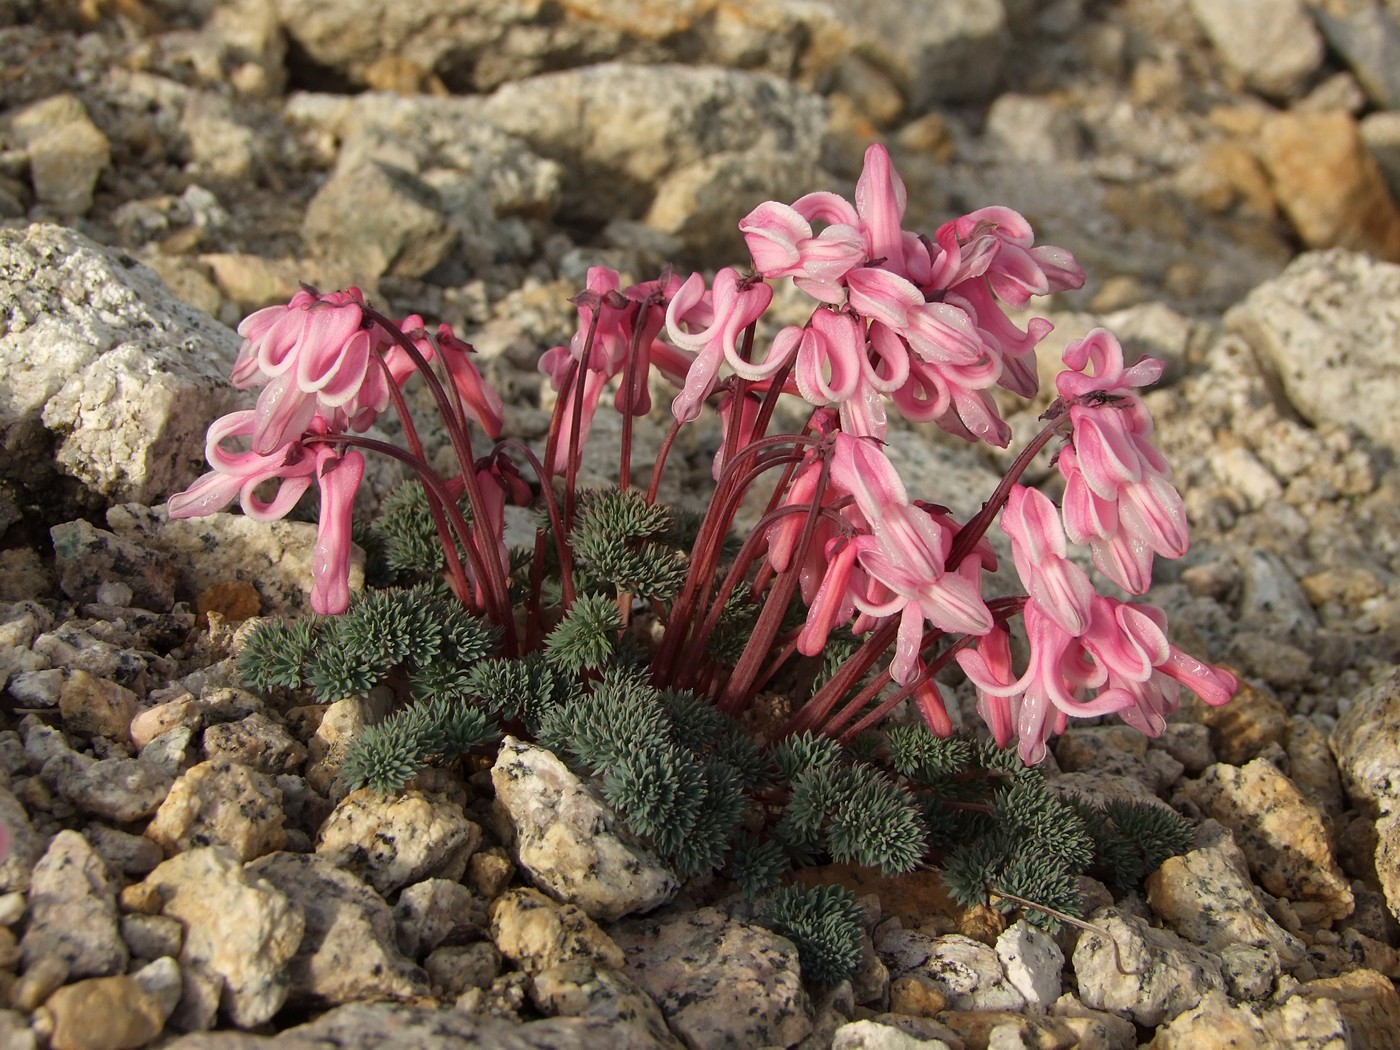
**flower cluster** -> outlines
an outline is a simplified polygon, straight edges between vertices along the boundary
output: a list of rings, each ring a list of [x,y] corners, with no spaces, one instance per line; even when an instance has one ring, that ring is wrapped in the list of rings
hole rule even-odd
[[[202,516],[222,510],[237,497],[245,514],[259,521],[277,520],[290,512],[315,479],[322,504],[313,559],[312,608],[319,613],[339,613],[348,605],[352,510],[365,467],[363,454],[351,447],[350,432],[365,432],[415,370],[439,356],[462,406],[493,436],[499,435],[503,414],[501,399],[470,362],[471,348],[454,336],[447,324],[439,327],[436,339],[429,336],[420,317],[412,315],[396,326],[369,310],[358,287],[325,295],[304,288],[285,306],[267,307],[247,317],[237,331],[244,338],[231,377],[236,388],[262,387],[254,409],[233,412],[213,422],[207,435],[205,454],[212,471],[168,501],[171,518]],[[226,443],[246,438],[249,449],[231,452]],[[275,484],[270,500],[258,493]]]
[[[1152,419],[1137,390],[1160,377],[1161,363],[1146,358],[1126,368],[1120,344],[1102,329],[1068,346],[1046,422],[975,517],[965,522],[910,493],[882,449],[891,413],[1003,448],[1013,437],[993,395],[995,387],[1027,399],[1037,392],[1036,348],[1051,327],[1043,318],[1018,326],[1007,313],[1039,296],[1082,286],[1085,275],[1068,251],[1036,244],[1029,223],[1009,207],[986,207],[941,225],[930,238],[903,228],[907,193],[883,146],[869,148],[853,203],[827,191],[758,206],[740,222],[753,266],[628,285],[608,268],[590,269],[571,342],[545,351],[539,366],[559,393],[543,455],[509,439],[476,457],[467,421],[497,440],[503,425],[502,402],[473,366],[469,347],[442,325],[433,336],[417,315],[396,323],[373,310],[356,288],[323,296],[308,289],[245,320],[234,384],[261,387],[255,409],[232,413],[211,426],[206,452],[212,471],[170,502],[172,516],[213,513],[238,498],[248,515],[280,518],[316,480],[322,494],[312,607],[327,614],[344,610],[351,507],[369,449],[395,456],[417,472],[443,553],[443,574],[460,602],[498,628],[506,656],[538,651],[545,625],[587,601],[616,614],[619,633],[634,607],[646,605],[664,627],[647,669],[652,686],[704,693],[723,713],[740,714],[789,662],[826,654],[839,630],[864,640],[803,699],[779,737],[815,732],[847,741],[909,698],[935,734],[953,729],[933,675],[956,661],[978,689],[980,711],[999,746],[1018,739],[1022,758],[1035,763],[1069,718],[1115,713],[1147,733],[1159,733],[1183,683],[1212,705],[1227,700],[1238,684],[1230,673],[1193,660],[1168,643],[1160,610],[1097,593],[1089,575],[1069,558],[1069,543],[1086,546],[1096,571],[1133,596],[1149,589],[1154,557],[1180,558],[1189,543],[1184,511],[1162,455],[1151,445]],[[654,505],[666,457],[678,431],[715,405],[723,435],[713,468],[717,486],[684,561],[684,582],[645,587],[642,569],[598,586],[599,529],[586,545],[574,535],[586,494],[575,492],[579,460],[607,388],[623,421],[617,490],[627,496],[632,484],[632,419],[649,413],[654,375],[679,388],[645,497],[617,502],[618,534],[610,562],[667,574],[676,565],[671,551],[642,552],[655,530],[627,534],[627,515]],[[447,479],[429,469],[399,390],[415,372],[430,385],[461,470]],[[503,545],[505,500],[537,504],[545,519],[523,578]],[[1025,595],[988,600],[983,580],[999,566],[985,535],[999,515]],[[808,321],[759,336],[778,280],[790,280],[814,301]],[[740,506],[763,475],[776,479],[759,525],[734,552],[724,543]],[[1061,507],[1019,481],[1031,459],[1051,443],[1065,486]],[[408,450],[359,436],[392,402],[402,417]],[[800,433],[768,433],[778,397],[800,397],[811,410]],[[1028,665],[1016,671],[1010,633],[1019,615],[1028,642]]]

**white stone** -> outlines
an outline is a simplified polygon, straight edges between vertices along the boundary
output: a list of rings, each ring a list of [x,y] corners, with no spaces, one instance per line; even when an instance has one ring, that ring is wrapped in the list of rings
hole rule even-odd
[[[1062,988],[1061,974],[1065,960],[1062,950],[1050,936],[1022,919],[1013,924],[997,938],[996,952],[1005,970],[1007,980],[1025,999],[1029,1006],[1047,1009],[1059,998]]]
[[[499,802],[503,805],[516,831],[515,853],[518,862],[534,883],[558,900],[575,904],[595,919],[608,920],[652,909],[671,899],[679,888],[678,879],[654,854],[623,839],[619,833],[619,820],[554,753],[508,736],[502,742],[491,776]]]
[[[1323,41],[1301,0],[1191,0],[1191,9],[1223,60],[1242,75],[1249,86],[1267,95],[1289,98],[1297,95],[1325,57]]]
[[[239,344],[238,335],[178,302],[153,273],[119,252],[103,248],[72,230],[36,224],[26,229],[0,229],[0,309],[10,320],[0,340],[0,372],[4,373],[7,395],[0,416],[0,438],[8,451],[4,474],[31,492],[53,498],[52,485],[59,473],[70,475],[102,498],[153,503],[184,487],[203,471],[203,436],[211,420],[233,406],[236,395],[226,378]],[[56,458],[47,451],[56,442]]]

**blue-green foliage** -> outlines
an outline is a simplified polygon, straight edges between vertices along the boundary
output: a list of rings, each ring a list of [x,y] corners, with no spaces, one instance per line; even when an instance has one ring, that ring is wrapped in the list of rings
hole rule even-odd
[[[762,922],[792,941],[798,950],[799,962],[804,978],[819,985],[834,985],[852,976],[861,958],[863,914],[853,895],[842,886],[828,885],[812,887],[790,886],[779,890],[766,902],[761,914]]]

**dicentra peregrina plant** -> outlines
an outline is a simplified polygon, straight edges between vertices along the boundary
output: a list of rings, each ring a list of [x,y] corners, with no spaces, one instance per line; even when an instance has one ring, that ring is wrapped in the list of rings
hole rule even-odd
[[[1103,329],[1069,345],[1044,424],[976,515],[961,522],[905,485],[883,450],[891,413],[1004,448],[1013,437],[992,390],[1029,398],[1039,389],[1034,351],[1051,326],[1040,318],[1020,329],[1005,310],[1083,284],[1084,274],[1068,251],[1036,244],[1024,218],[1006,207],[982,208],[924,235],[903,229],[906,190],[882,146],[869,148],[853,204],[830,192],[760,205],[740,222],[753,266],[626,285],[609,269],[590,270],[572,341],[544,352],[540,367],[558,393],[545,449],[501,438],[504,408],[452,330],[377,313],[355,288],[326,295],[308,289],[245,320],[234,384],[262,388],[255,406],[213,424],[206,453],[213,471],[169,501],[172,517],[213,513],[237,498],[258,519],[284,516],[314,480],[322,493],[312,601],[316,613],[349,615],[294,640],[299,656],[275,659],[271,640],[254,647],[249,673],[263,684],[293,684],[300,658],[320,668],[308,677],[322,697],[402,668],[412,703],[352,755],[346,779],[394,790],[432,755],[451,757],[491,735],[483,710],[512,732],[532,734],[598,776],[608,798],[684,872],[730,864],[737,877],[759,886],[787,866],[829,856],[907,868],[937,847],[950,822],[980,843],[953,853],[950,879],[967,900],[993,886],[1072,910],[1072,875],[1096,857],[1083,812],[1049,798],[1034,776],[956,738],[934,675],[955,663],[972,679],[991,738],[1033,765],[1070,718],[1115,714],[1149,734],[1160,733],[1184,683],[1210,705],[1226,702],[1238,684],[1230,673],[1189,658],[1168,643],[1160,610],[1096,593],[1091,577],[1068,558],[1069,543],[1087,545],[1098,572],[1131,595],[1148,590],[1154,557],[1179,558],[1188,546],[1184,511],[1137,390],[1160,376],[1161,363],[1145,358],[1126,368],[1120,344]],[[396,457],[415,474],[421,493],[392,501],[391,560],[436,574],[479,629],[434,627],[413,606],[446,601],[422,586],[368,606],[349,597],[350,508],[368,450]],[[722,433],[708,508],[693,526],[656,500],[667,457],[680,428],[698,420],[714,406]],[[576,480],[591,424],[610,385],[623,422],[616,488],[583,493]],[[414,374],[428,384],[456,456],[452,477],[433,471],[400,391]],[[648,473],[634,478],[633,418],[648,414],[656,375],[675,385],[671,426]],[[761,331],[776,281],[789,278],[815,302],[805,324]],[[1025,594],[988,599],[983,583],[999,566],[985,533],[1000,518]],[[761,732],[762,751],[731,722],[773,690],[785,694],[785,719]],[[507,501],[541,512],[533,550],[506,551],[503,509]],[[1047,445],[1066,484],[1061,506],[1018,480]],[[867,734],[904,700],[911,700],[927,730]],[[786,395],[811,406],[798,432],[773,432],[774,407]],[[406,448],[362,434],[391,405],[401,420]],[[1156,844],[1138,852],[1153,858],[1173,836],[1131,815],[1119,817]],[[748,498],[764,500],[756,528],[732,537],[735,515]],[[629,626],[641,612],[661,627],[645,640]],[[376,629],[406,639],[391,650],[368,643]],[[1023,631],[1029,656],[1018,670],[1010,635]],[[999,827],[1032,829],[987,840],[991,816]],[[1047,876],[1041,847],[1062,866]]]

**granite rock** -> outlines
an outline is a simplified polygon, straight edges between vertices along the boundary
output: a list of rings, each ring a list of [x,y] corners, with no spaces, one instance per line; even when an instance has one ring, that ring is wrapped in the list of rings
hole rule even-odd
[[[345,796],[322,826],[315,846],[317,854],[363,879],[383,895],[431,876],[457,881],[464,874],[467,860],[483,839],[480,827],[466,818],[460,803],[414,790],[386,799],[365,788]]]
[[[497,797],[515,827],[515,858],[533,882],[556,899],[575,904],[594,919],[611,920],[631,913],[649,911],[672,898],[680,885],[675,875],[650,851],[632,844],[620,831],[618,818],[551,752],[506,736],[491,774]]]
[[[116,883],[104,860],[78,831],[63,830],[54,837],[34,869],[28,892],[28,922],[21,945],[26,970],[42,958],[58,958],[64,961],[71,977],[107,977],[124,972],[130,955],[118,927]]]

